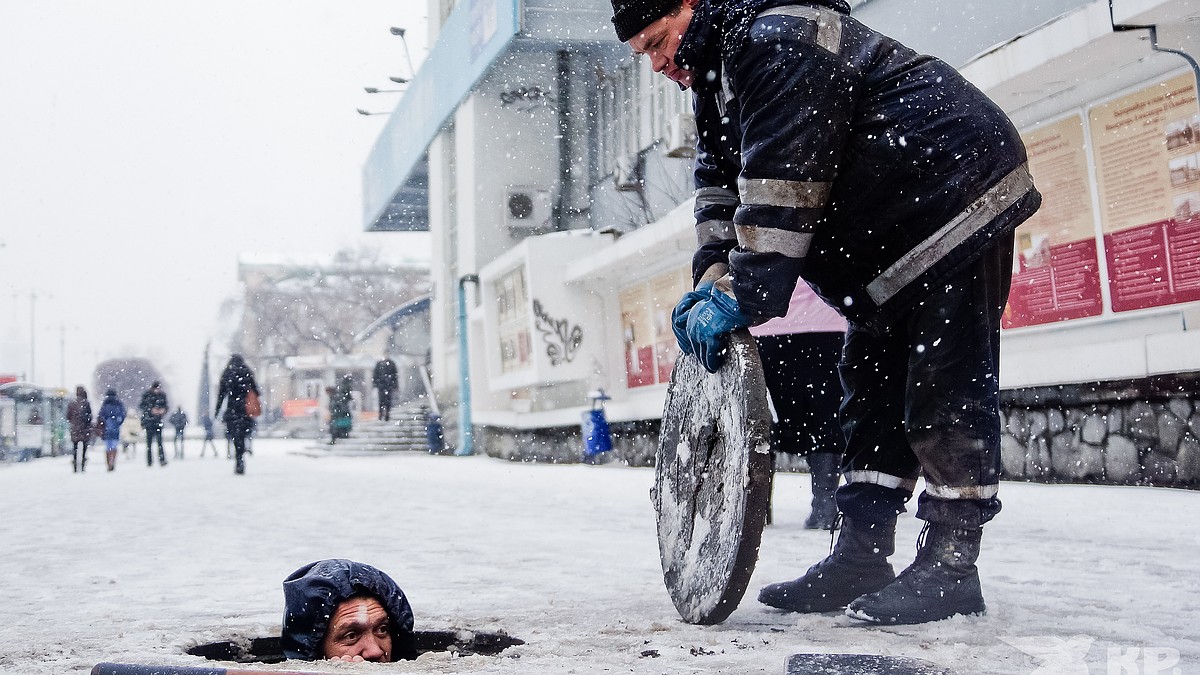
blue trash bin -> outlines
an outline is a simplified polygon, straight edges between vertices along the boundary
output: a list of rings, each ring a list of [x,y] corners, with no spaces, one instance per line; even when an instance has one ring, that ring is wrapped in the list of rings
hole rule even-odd
[[[438,414],[431,411],[427,415],[425,428],[428,451],[431,454],[441,454],[444,450],[444,437],[443,428]]]
[[[584,455],[589,458],[612,450],[612,442],[610,428],[603,407],[603,402],[610,399],[601,389],[591,395],[593,405],[592,409],[584,412],[582,417],[581,430],[584,443]]]

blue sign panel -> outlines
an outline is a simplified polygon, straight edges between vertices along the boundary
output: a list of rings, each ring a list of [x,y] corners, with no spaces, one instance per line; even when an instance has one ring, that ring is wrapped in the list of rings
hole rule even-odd
[[[443,26],[434,45],[390,117],[366,160],[363,171],[364,229],[381,229],[377,222],[389,212],[389,207],[423,157],[428,146],[460,104],[520,30],[519,0],[461,0]]]

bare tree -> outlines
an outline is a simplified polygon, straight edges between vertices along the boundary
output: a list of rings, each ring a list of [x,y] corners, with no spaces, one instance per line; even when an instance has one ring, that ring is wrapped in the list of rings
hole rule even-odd
[[[346,354],[352,351],[356,334],[378,317],[410,300],[429,292],[429,275],[426,267],[392,265],[381,261],[377,254],[369,251],[342,250],[338,252],[330,265],[265,265],[243,266],[243,276],[246,286],[242,339],[254,342],[243,350],[250,353],[268,355],[290,355],[319,352]]]
[[[102,400],[104,393],[107,389],[115,389],[120,400],[128,407],[136,408],[142,394],[155,381],[159,381],[165,392],[169,394],[169,387],[156,367],[148,359],[137,357],[125,357],[105,360],[95,367],[93,375],[93,391],[98,394],[98,400]]]

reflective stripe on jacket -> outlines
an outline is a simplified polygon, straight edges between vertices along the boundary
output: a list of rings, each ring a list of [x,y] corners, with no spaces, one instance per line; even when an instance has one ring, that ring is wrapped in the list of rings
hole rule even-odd
[[[734,291],[744,314],[759,318],[784,316],[797,278],[803,277],[825,301],[854,323],[877,326],[903,311],[1037,210],[1041,199],[1027,170],[1023,142],[1003,111],[951,67],[935,58],[919,54],[851,18],[840,0],[788,3],[778,0],[733,2],[707,29],[693,20],[680,51],[702,53],[720,49],[722,57],[707,73],[697,73],[694,101],[699,137],[695,172],[698,247],[692,269],[697,279],[715,263],[728,263]],[[745,36],[730,40],[730,30]]]

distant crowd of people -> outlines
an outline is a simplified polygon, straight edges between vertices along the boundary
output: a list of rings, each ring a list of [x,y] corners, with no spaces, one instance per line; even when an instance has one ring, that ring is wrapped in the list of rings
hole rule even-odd
[[[68,405],[67,414],[73,451],[73,472],[85,472],[89,446],[96,441],[104,441],[107,471],[115,470],[118,449],[130,459],[144,438],[147,466],[153,467],[156,455],[160,467],[168,465],[163,438],[164,427],[168,422],[173,428],[173,460],[183,460],[185,455],[185,431],[191,421],[180,405],[170,415],[168,398],[159,381],[155,381],[142,394],[138,404],[138,415],[129,415],[114,389],[108,389],[99,410],[94,415],[85,386],[76,386],[76,398]],[[210,449],[214,457],[220,457],[215,442],[215,417],[224,409],[222,417],[227,441],[226,458],[235,460],[235,474],[245,474],[245,455],[253,454],[250,442],[254,435],[261,407],[258,399],[260,392],[252,371],[240,354],[233,354],[221,374],[216,403],[212,415],[202,411],[199,422],[204,430],[200,458],[205,457]],[[349,437],[353,424],[354,378],[345,374],[332,386],[327,387],[330,443]],[[371,382],[378,394],[380,420],[388,421],[399,381],[397,366],[392,359],[385,357],[374,366]]]
[[[168,398],[159,381],[154,381],[141,397],[138,406],[139,416],[130,415],[114,389],[108,388],[99,410],[94,413],[85,387],[77,385],[75,399],[68,404],[66,415],[70,430],[74,472],[86,472],[88,448],[95,441],[104,441],[107,471],[115,470],[119,446],[128,458],[145,438],[147,466],[153,467],[156,447],[159,466],[166,466],[168,462],[162,437],[165,423],[173,426],[173,459],[183,460],[185,451],[185,431],[191,420],[180,405],[168,417]],[[245,474],[245,454],[253,454],[248,442],[256,428],[256,419],[261,409],[258,399],[260,393],[252,372],[240,354],[233,354],[220,376],[217,400],[212,415],[202,411],[200,420],[204,433],[200,457],[204,457],[210,448],[214,457],[220,457],[214,442],[215,430],[214,418],[224,405],[225,409],[223,417],[227,441],[227,458],[235,460],[235,474]]]

